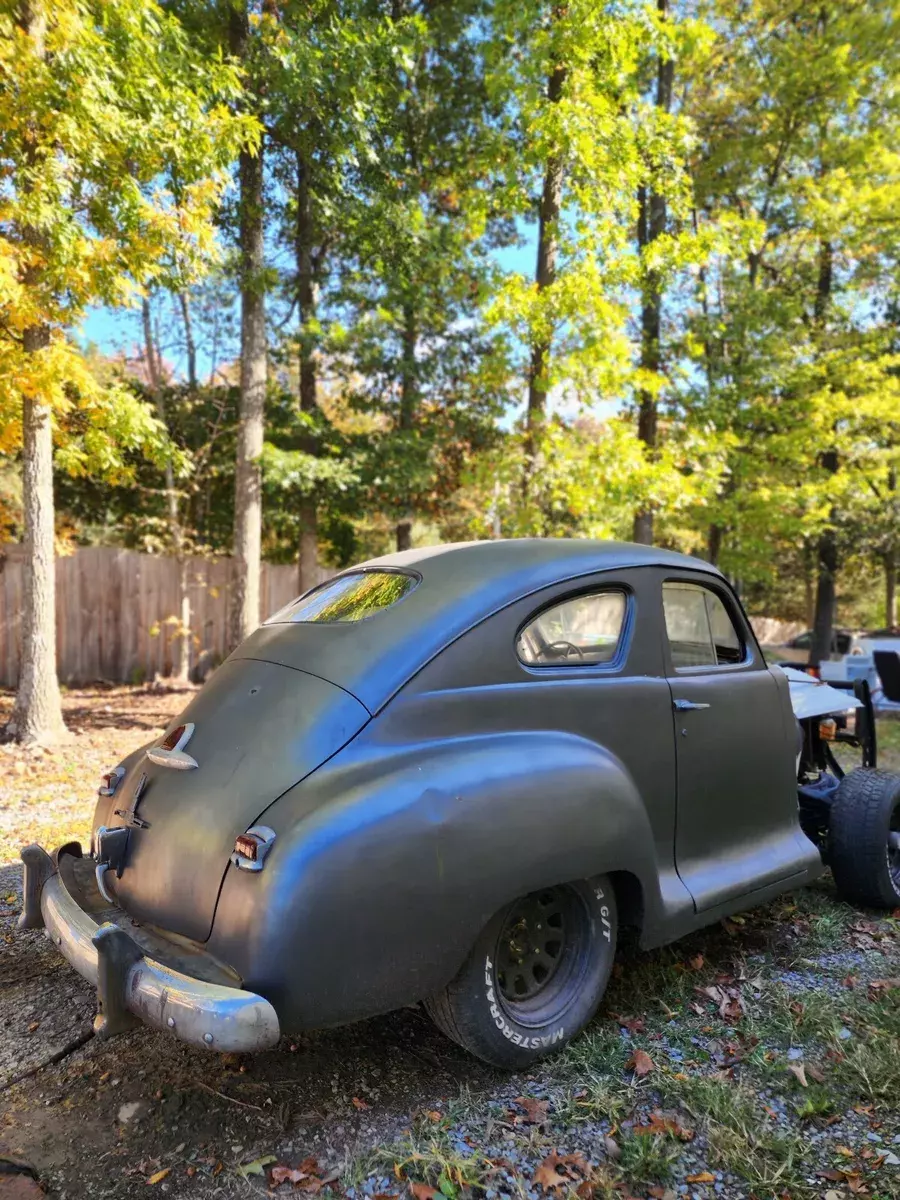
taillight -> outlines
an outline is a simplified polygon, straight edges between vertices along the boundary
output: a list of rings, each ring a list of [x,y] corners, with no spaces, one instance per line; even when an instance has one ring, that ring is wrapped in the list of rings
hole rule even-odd
[[[98,795],[108,797],[113,795],[125,774],[125,769],[119,766],[101,776],[100,785],[98,788]]]
[[[254,826],[236,838],[233,851],[230,856],[230,862],[240,869],[251,871],[260,871],[266,856],[271,848],[276,836],[275,832],[271,828],[263,826]]]
[[[244,857],[253,862],[257,861],[257,851],[260,844],[260,840],[255,835],[244,834],[237,837],[234,848],[236,854]]]

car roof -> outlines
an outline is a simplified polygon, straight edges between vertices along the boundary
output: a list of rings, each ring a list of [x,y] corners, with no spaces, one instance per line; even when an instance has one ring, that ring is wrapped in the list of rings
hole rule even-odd
[[[560,578],[592,571],[648,565],[674,566],[705,570],[719,575],[716,568],[702,560],[680,553],[642,544],[607,540],[535,537],[531,538],[481,540],[420,547],[375,558],[359,565],[363,567],[388,566],[423,571],[426,564],[461,581],[467,571],[482,578],[487,571],[493,578],[537,568],[559,567]]]
[[[457,543],[423,547],[371,559],[338,574],[383,567],[408,571],[420,577],[419,585],[394,605],[362,621],[343,623],[303,623],[264,625],[238,648],[234,656],[266,659],[321,676],[352,693],[375,713],[417,670],[462,634],[493,613],[523,597],[547,587],[600,572],[646,566],[686,569],[720,578],[718,570],[702,560],[674,552],[632,543],[560,538],[526,538]]]

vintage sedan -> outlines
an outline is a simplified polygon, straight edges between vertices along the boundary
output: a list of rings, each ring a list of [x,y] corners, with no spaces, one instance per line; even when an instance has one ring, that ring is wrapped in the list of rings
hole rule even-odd
[[[829,864],[844,895],[865,904],[900,905],[900,778],[878,771],[868,698],[766,665],[737,597],[719,571],[697,559],[636,545],[551,538],[447,545],[399,553],[342,572],[277,613],[237,648],[159,740],[130,756],[103,778],[90,850],[25,848],[24,928],[44,927],[60,950],[98,988],[97,1032],[110,1035],[140,1020],[192,1043],[225,1051],[271,1047],[283,1032],[351,1022],[419,1001],[447,1034],[489,1063],[518,1068],[567,1042],[589,1022],[604,994],[621,928],[634,928],[644,948],[658,945],[814,879]],[[864,766],[842,778],[842,741],[862,748]]]

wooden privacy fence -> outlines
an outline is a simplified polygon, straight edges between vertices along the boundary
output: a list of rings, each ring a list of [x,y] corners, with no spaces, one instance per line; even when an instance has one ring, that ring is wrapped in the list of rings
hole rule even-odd
[[[58,669],[60,681],[73,684],[95,681],[136,682],[171,673],[177,654],[176,639],[181,636],[178,562],[174,559],[107,547],[82,548],[56,560],[56,600]],[[191,607],[190,637],[192,665],[204,651],[218,661],[227,653],[231,559],[188,559],[188,584]],[[25,564],[21,546],[0,544],[0,686],[17,686],[21,647],[21,612],[24,598]],[[263,564],[260,619],[264,619],[297,595],[297,567]]]

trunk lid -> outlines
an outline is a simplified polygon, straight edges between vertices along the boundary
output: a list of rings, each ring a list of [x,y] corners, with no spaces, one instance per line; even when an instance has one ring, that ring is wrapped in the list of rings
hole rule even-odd
[[[193,722],[195,729],[185,750],[198,763],[197,769],[179,770],[149,762],[144,753],[137,754],[111,800],[99,803],[95,822],[112,827],[131,823],[114,810],[132,810],[135,791],[140,789],[135,814],[147,827],[131,826],[124,869],[115,886],[120,903],[135,918],[201,942],[209,936],[223,876],[235,841],[274,800],[333,755],[369,721],[369,711],[342,688],[300,670],[259,660],[233,659],[223,664],[169,728]]]

